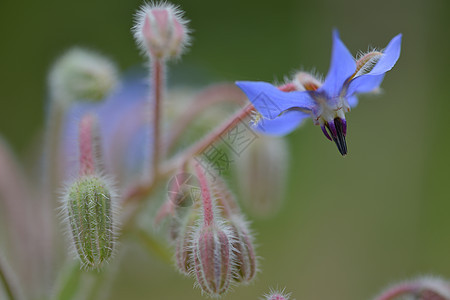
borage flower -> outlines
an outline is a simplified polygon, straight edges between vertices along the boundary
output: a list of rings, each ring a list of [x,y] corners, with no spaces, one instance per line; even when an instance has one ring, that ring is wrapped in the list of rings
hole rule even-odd
[[[294,130],[309,115],[313,120],[315,125],[320,125],[325,136],[336,143],[339,152],[343,155],[347,155],[345,112],[349,112],[352,107],[356,106],[358,101],[356,94],[372,92],[379,87],[384,77],[384,73],[392,69],[399,57],[401,45],[401,33],[392,39],[384,51],[372,51],[355,60],[338,36],[338,31],[334,29],[332,55],[330,68],[324,82],[310,74],[302,72],[298,73],[292,82],[282,86],[277,87],[265,82],[248,82],[244,81],[236,83],[244,92],[257,110],[257,114],[254,120],[254,127],[261,132],[272,135],[284,135]]]

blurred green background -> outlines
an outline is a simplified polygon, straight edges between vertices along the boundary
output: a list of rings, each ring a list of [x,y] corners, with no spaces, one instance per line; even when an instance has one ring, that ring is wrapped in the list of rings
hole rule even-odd
[[[169,76],[181,83],[202,85],[212,81],[256,80],[279,81],[300,67],[326,74],[330,59],[332,27],[339,28],[342,40],[353,54],[370,46],[384,47],[397,33],[403,33],[402,54],[395,68],[387,74],[381,96],[361,96],[359,106],[347,115],[349,155],[343,159],[335,148],[310,121],[288,137],[292,154],[287,196],[280,214],[270,219],[253,219],[253,227],[257,233],[258,253],[262,258],[261,272],[253,285],[237,288],[223,299],[256,299],[272,287],[286,287],[296,299],[369,299],[389,283],[423,274],[436,274],[450,279],[450,128],[449,124],[450,100],[448,91],[450,59],[450,6],[448,1],[392,1],[339,1],[331,0],[309,1],[199,1],[172,1],[181,5],[191,23],[193,44]],[[141,64],[145,61],[135,46],[130,30],[134,13],[142,1],[94,0],[65,1],[57,0],[33,1],[0,0],[0,84],[1,90],[0,133],[23,158],[27,156],[30,146],[43,125],[47,72],[54,59],[73,45],[86,46],[104,53],[116,61],[122,70]],[[193,281],[178,274],[174,268],[149,255],[140,247],[126,246],[125,257],[112,286],[112,299],[200,299],[200,290],[192,289]],[[197,82],[193,82],[191,73],[203,74]]]

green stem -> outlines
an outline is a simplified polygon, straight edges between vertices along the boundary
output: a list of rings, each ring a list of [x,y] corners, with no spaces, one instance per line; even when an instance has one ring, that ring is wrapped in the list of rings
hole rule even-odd
[[[12,281],[13,276],[9,274],[11,273],[11,271],[6,265],[4,261],[2,256],[0,256],[0,280],[4,286],[5,292],[9,299],[12,300],[18,299],[15,290],[14,292],[14,287],[15,287]]]
[[[58,288],[52,299],[55,300],[69,300],[74,299],[78,291],[81,279],[82,272],[81,272],[79,263],[72,263],[72,261],[69,265],[64,268],[64,274],[61,275],[61,280]]]
[[[173,264],[172,255],[168,255],[173,251],[168,247],[155,239],[144,230],[139,228],[136,232],[136,236],[137,236],[139,240],[146,249],[157,256],[163,261],[169,264]]]

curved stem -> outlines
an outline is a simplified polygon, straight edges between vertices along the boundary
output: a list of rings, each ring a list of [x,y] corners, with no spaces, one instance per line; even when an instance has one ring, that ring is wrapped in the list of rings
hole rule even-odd
[[[221,103],[229,102],[239,104],[243,104],[245,99],[246,99],[241,90],[233,84],[217,84],[207,88],[197,95],[189,109],[182,115],[172,127],[170,131],[170,135],[167,140],[165,147],[166,151],[170,151],[191,122],[192,122],[209,107]]]
[[[175,169],[179,166],[186,163],[189,159],[199,154],[216,141],[225,133],[231,129],[244,119],[249,116],[251,112],[252,112],[256,109],[250,104],[243,109],[239,111],[233,116],[202,139],[183,152],[179,154],[166,163],[162,168],[167,172]]]
[[[132,210],[124,221],[123,224],[124,224],[122,232],[125,233],[131,228],[138,214],[141,205],[143,201],[160,182],[166,179],[178,169],[187,163],[191,158],[200,153],[210,145],[219,139],[222,135],[244,119],[249,116],[254,109],[253,105],[248,105],[218,127],[208,135],[185,151],[161,166],[158,176],[147,182],[137,184],[127,191],[123,199],[123,205],[125,206],[134,202],[137,201],[137,206],[132,208]]]

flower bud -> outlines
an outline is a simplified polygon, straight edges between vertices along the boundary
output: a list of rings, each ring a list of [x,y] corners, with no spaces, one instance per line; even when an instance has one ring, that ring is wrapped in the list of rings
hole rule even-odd
[[[297,91],[314,91],[318,89],[322,84],[321,80],[320,80],[313,75],[309,73],[301,71],[296,74],[295,75],[292,82],[296,88]]]
[[[152,57],[159,59],[165,59],[179,56],[188,42],[189,38],[186,22],[182,17],[182,12],[176,7],[170,4],[164,3],[156,5],[147,4],[141,7],[136,16],[135,26],[133,28],[135,38],[140,47],[144,49]]]
[[[57,60],[53,66],[49,74],[49,80],[50,96],[52,101],[56,101],[64,105],[67,105],[76,100],[81,100],[98,101],[103,99],[111,92],[118,82],[118,73],[114,64],[108,59],[94,52],[79,48],[75,48],[70,50]]]
[[[283,290],[281,291],[275,290],[271,290],[269,293],[264,295],[264,299],[267,300],[289,300],[291,295],[290,293],[286,293],[283,288]]]
[[[450,284],[449,282],[438,277],[427,276],[421,277],[411,281],[407,281],[396,284],[385,290],[373,299],[378,300],[385,300],[403,297],[407,298],[427,300],[446,300],[450,299]]]
[[[79,177],[68,189],[65,199],[65,203],[71,235],[72,241],[79,258],[85,268],[98,268],[105,262],[109,261],[113,253],[115,238],[115,228],[113,214],[113,201],[114,193],[106,180],[94,175]]]
[[[175,259],[178,270],[182,273],[186,275],[190,275],[192,268],[192,259],[193,239],[193,235],[195,230],[194,226],[198,217],[198,213],[194,210],[189,213],[181,222],[181,224],[178,224],[177,228],[175,244]],[[179,223],[178,220],[172,220],[172,225],[176,222]]]
[[[253,243],[253,237],[250,233],[247,222],[239,215],[233,215],[230,220],[231,228],[232,233],[235,238],[232,243],[233,248],[233,252],[235,256],[236,260],[236,265],[237,271],[235,275],[235,279],[237,282],[248,283],[255,277],[257,270],[257,258],[255,254]]]
[[[231,243],[233,239],[229,230],[218,224],[213,224],[208,226],[201,226],[195,234],[193,247],[192,260],[197,281],[202,291],[214,297],[220,296],[228,290],[231,283],[234,258],[233,256]]]
[[[224,180],[217,174],[215,182],[211,186],[211,191],[220,209],[221,214],[226,223],[230,225],[231,231],[234,238],[232,241],[232,250],[236,260],[235,265],[236,270],[233,278],[238,282],[243,283],[248,283],[255,277],[257,270],[257,258],[255,254],[253,243],[253,237],[248,225],[240,211],[238,204],[234,196],[227,186]]]
[[[102,157],[101,158],[100,136],[97,125],[97,119],[95,115],[91,114],[86,114],[81,119],[79,125],[79,174],[77,179],[68,187],[63,200],[73,246],[83,266],[88,269],[99,268],[103,263],[108,261],[112,255],[114,247],[115,237],[115,199],[114,201],[115,194],[111,185],[104,177],[97,175],[102,173],[101,167]]]
[[[268,216],[273,214],[278,210],[282,203],[288,166],[288,149],[285,139],[261,135],[243,152],[239,158],[239,164],[236,165],[236,174],[243,201],[244,203],[254,215],[262,216]]]
[[[360,76],[369,73],[383,55],[383,53],[381,52],[376,51],[372,51],[365,54],[361,55],[359,59],[356,62],[356,70],[352,78]]]

